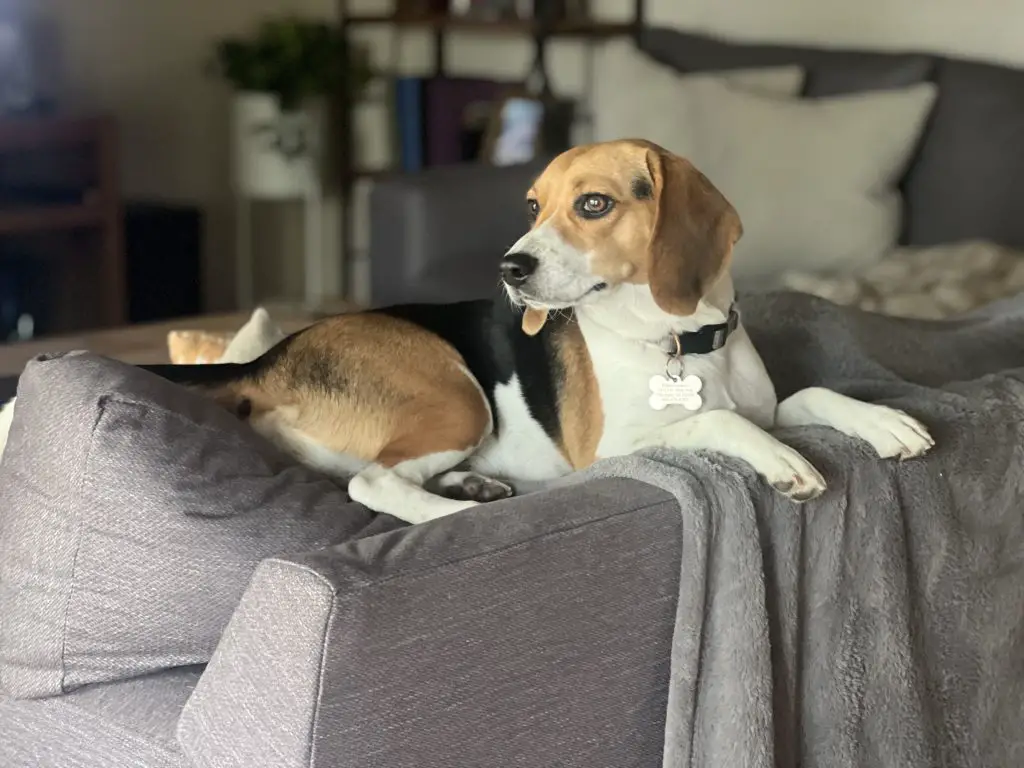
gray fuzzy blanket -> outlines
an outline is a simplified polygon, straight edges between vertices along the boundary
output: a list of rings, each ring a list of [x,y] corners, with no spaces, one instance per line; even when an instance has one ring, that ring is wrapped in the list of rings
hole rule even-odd
[[[960,321],[935,323],[875,317],[795,293],[744,298],[744,320],[782,395],[814,383],[904,409],[927,423],[939,445],[927,458],[901,463],[876,459],[865,444],[823,428],[780,431],[778,436],[803,452],[824,474],[830,486],[823,497],[799,507],[771,491],[743,464],[718,457],[660,451],[602,462],[583,475],[631,476],[663,487],[677,497],[683,511],[684,545],[664,750],[666,768],[689,766],[785,766],[931,768],[938,766],[1024,766],[1024,349],[1024,297]]]

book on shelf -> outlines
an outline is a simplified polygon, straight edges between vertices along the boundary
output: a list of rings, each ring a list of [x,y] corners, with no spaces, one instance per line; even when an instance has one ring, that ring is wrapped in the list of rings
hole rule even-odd
[[[427,167],[434,167],[478,160],[486,125],[502,96],[518,84],[502,81],[465,77],[400,77],[395,82],[395,111],[398,166],[403,172],[415,172]]]
[[[410,173],[420,171],[424,166],[423,125],[424,120],[423,97],[423,79],[416,77],[400,77],[396,79],[394,88],[398,146],[398,166],[404,172]]]

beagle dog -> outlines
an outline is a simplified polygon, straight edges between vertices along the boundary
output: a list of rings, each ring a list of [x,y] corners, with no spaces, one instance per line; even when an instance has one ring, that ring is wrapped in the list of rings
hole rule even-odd
[[[403,306],[327,318],[287,338],[251,364],[148,367],[167,378],[202,388],[306,464],[349,480],[349,496],[373,509],[417,524],[513,493],[513,488],[551,480],[600,459],[654,446],[718,452],[744,460],[779,492],[799,502],[822,494],[826,481],[804,457],[765,431],[773,426],[824,425],[867,441],[880,457],[919,457],[935,444],[924,426],[901,411],[855,400],[822,388],[805,389],[778,403],[771,380],[740,319],[729,272],[731,253],[742,232],[739,215],[721,193],[686,160],[643,140],[625,140],[573,148],[554,159],[528,191],[525,204],[533,224],[500,261],[505,298],[443,305]]]

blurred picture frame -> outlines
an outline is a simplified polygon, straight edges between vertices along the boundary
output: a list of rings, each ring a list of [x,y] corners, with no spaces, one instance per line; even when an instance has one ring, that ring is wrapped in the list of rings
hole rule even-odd
[[[462,16],[483,19],[497,20],[511,18],[515,18],[522,0],[450,0],[449,13],[453,16]]]
[[[38,75],[35,70],[36,58],[33,48],[35,41],[29,24],[11,14],[1,14],[0,19],[0,112],[4,115],[15,115],[31,112],[40,102]]]
[[[504,166],[528,163],[540,157],[556,154],[570,147],[574,107],[572,102],[540,98],[522,91],[515,91],[506,95],[496,103],[487,126],[482,144],[481,161],[492,165]]]

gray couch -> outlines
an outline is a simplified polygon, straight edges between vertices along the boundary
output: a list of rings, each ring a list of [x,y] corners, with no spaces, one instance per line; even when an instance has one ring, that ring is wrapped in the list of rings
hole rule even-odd
[[[332,483],[294,464],[210,402],[138,370],[88,353],[32,362],[21,377],[16,415],[0,473],[0,703],[0,766],[23,768],[296,766],[420,768],[465,765],[655,766],[659,763],[681,538],[678,505],[667,493],[637,481],[604,479],[487,506],[479,511],[411,529],[355,505]]]
[[[0,766],[18,768],[202,767],[422,768],[464,766],[636,767],[661,765],[670,649],[682,547],[677,501],[654,486],[627,479],[588,480],[411,529],[354,505],[333,485],[292,465],[207,402],[124,366],[83,354],[33,363],[21,380],[17,414],[0,476]],[[939,107],[904,186],[909,196],[906,242],[923,243],[978,236],[1024,246],[1024,219],[1017,211],[1024,158],[998,141],[1024,125],[1024,73],[918,55],[872,54],[736,45],[655,30],[643,42],[648,51],[692,70],[793,62],[810,65],[809,97],[934,77],[941,87]],[[535,167],[505,169],[456,168],[380,182],[373,195],[373,302],[452,300],[492,292],[497,257],[524,227],[522,192]]]

